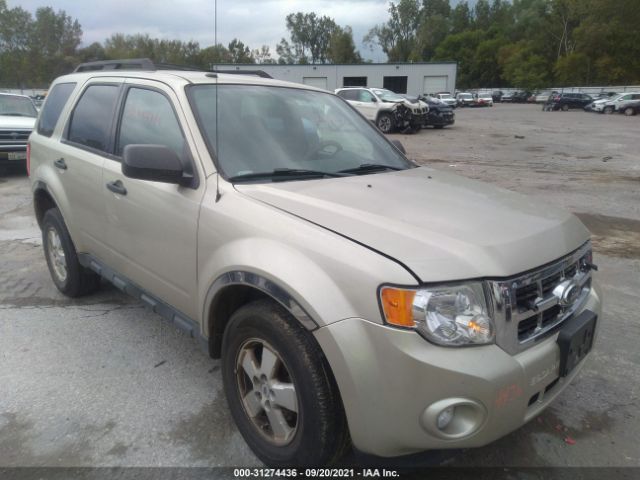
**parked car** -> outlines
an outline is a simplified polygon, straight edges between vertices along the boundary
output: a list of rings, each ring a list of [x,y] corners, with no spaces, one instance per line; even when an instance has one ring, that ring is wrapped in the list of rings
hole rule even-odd
[[[531,92],[525,91],[520,91],[513,94],[511,100],[512,103],[527,103],[528,99],[532,96]]]
[[[633,116],[639,113],[640,111],[640,100],[634,100],[636,101],[627,102],[624,106],[617,109],[618,113],[624,114],[628,116]]]
[[[467,92],[460,92],[456,94],[456,98],[457,106],[460,107],[469,107],[474,105],[474,98],[472,94]]]
[[[260,460],[271,467],[314,466],[337,462],[352,444],[363,453],[389,457],[423,450],[480,447],[522,426],[551,404],[584,366],[601,323],[601,294],[592,275],[593,264],[589,230],[573,214],[518,194],[409,161],[399,148],[336,95],[304,85],[251,76],[250,70],[236,73],[159,70],[148,60],[91,62],[54,81],[30,143],[30,180],[36,219],[42,231],[44,253],[53,283],[61,293],[74,298],[98,290],[102,277],[188,333],[219,363],[228,407],[241,435]],[[198,429],[221,427],[204,421]]]
[[[441,129],[448,125],[453,125],[455,122],[455,114],[452,107],[441,101],[433,97],[427,97],[421,97],[421,99],[427,103],[429,107],[429,111],[427,121],[427,126],[432,126],[436,129]]]
[[[640,100],[640,92],[626,92],[606,101],[598,104],[594,106],[593,110],[602,113],[608,114],[612,113],[617,110],[624,109],[626,106],[628,104],[635,101]]]
[[[440,92],[433,95],[433,96],[439,100],[453,108],[457,108],[457,102],[455,98],[448,92]]]
[[[375,123],[383,133],[389,133],[396,129],[403,131],[410,130],[417,130],[425,123],[428,112],[428,105],[424,103],[413,104],[405,98],[389,90],[377,88],[353,87],[336,89],[335,93],[353,106],[368,119]]]
[[[499,90],[492,92],[492,99],[494,103],[498,103],[502,101],[503,93],[503,92]]]
[[[513,96],[515,92],[505,92],[504,94],[503,92],[501,99],[501,103],[511,103],[513,99]]]
[[[477,94],[475,95],[474,96],[474,101],[473,106],[478,107],[483,107],[488,106],[493,107],[493,99],[491,95],[489,94]]]
[[[556,93],[558,92],[542,91],[537,94],[534,99],[535,103],[539,103],[543,104],[547,102],[549,99],[550,95],[552,95],[552,93]]]
[[[38,112],[33,102],[28,96],[5,93],[0,93],[0,166],[24,166],[27,156],[27,140],[34,127]]]
[[[551,96],[546,104],[543,106],[543,110],[550,111],[555,111],[560,110],[567,111],[573,108],[579,108],[583,109],[589,104],[593,103],[593,98],[589,95],[581,93],[559,93]]]

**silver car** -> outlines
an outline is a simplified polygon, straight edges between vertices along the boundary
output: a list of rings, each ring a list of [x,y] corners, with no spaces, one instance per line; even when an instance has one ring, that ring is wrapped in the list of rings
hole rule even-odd
[[[45,257],[54,283],[65,295],[77,296],[96,291],[103,277],[194,337],[212,357],[222,359],[223,380],[231,414],[250,448],[268,465],[324,465],[337,461],[351,445],[366,453],[392,457],[422,450],[479,447],[502,437],[540,414],[575,377],[588,357],[601,322],[601,295],[596,285],[589,232],[574,215],[513,193],[412,162],[369,122],[337,95],[309,87],[251,75],[159,70],[149,61],[132,60],[91,63],[53,82],[30,143],[30,174],[36,217],[42,230]]]

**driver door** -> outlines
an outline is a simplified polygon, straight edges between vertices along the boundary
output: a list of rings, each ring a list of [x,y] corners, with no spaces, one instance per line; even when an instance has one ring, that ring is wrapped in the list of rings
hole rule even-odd
[[[195,161],[189,133],[174,93],[171,89],[158,82],[138,80],[135,85],[126,85],[115,140],[114,156],[104,161],[102,192],[106,213],[105,242],[110,249],[107,264],[142,288],[193,318],[198,318],[196,295],[197,289],[197,232],[199,208],[204,192],[204,181],[186,186],[127,178],[121,173],[121,160],[124,147],[130,144],[161,144],[173,149],[181,159],[185,170],[200,178],[204,178]]]

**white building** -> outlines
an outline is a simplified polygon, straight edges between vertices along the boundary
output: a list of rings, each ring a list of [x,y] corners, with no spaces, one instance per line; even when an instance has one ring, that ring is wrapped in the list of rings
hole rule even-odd
[[[332,65],[318,64],[314,65],[244,64],[240,65],[234,64],[216,65],[215,68],[221,70],[229,69],[242,70],[262,70],[276,79],[305,84],[332,91],[337,88],[351,86],[384,87],[397,93],[404,93],[414,95],[441,92],[455,92],[457,66],[456,62],[447,62],[435,63],[427,62],[423,63],[394,63],[342,64]]]

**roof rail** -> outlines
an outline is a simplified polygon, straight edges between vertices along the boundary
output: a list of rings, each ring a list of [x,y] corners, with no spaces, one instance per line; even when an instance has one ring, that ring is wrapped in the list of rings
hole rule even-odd
[[[267,73],[261,70],[242,70],[238,69],[234,70],[230,69],[220,70],[204,70],[196,67],[163,63],[155,63],[151,60],[147,58],[140,58],[138,59],[130,59],[110,60],[89,62],[80,64],[75,68],[74,73],[81,72],[108,70],[144,70],[148,71],[165,70],[202,71],[214,73],[248,75],[253,75],[265,78],[273,78]]]
[[[139,59],[134,59],[112,60],[98,61],[83,63],[77,66],[74,72],[98,71],[101,70],[155,70],[157,69],[151,60],[144,58]]]
[[[264,78],[271,79],[274,78],[263,70],[254,70],[226,69],[222,70],[218,69],[213,69],[208,71],[217,74],[230,74],[245,75],[249,75],[258,76]]]

